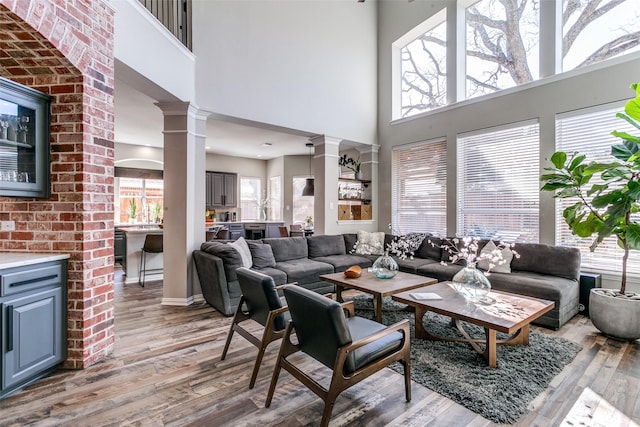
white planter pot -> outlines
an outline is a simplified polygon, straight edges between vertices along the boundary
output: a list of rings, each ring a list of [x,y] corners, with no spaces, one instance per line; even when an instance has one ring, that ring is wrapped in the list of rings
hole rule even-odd
[[[594,326],[604,334],[610,337],[623,340],[634,340],[640,338],[640,300],[635,300],[627,298],[612,297],[603,293],[607,289],[592,289],[590,293],[589,308],[589,315]]]

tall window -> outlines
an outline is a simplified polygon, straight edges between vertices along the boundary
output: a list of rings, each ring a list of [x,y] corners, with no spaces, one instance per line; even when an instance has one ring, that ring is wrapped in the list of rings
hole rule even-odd
[[[305,223],[307,217],[311,217],[313,220],[314,210],[314,197],[306,196],[302,196],[302,191],[305,185],[307,176],[303,177],[293,177],[293,209],[292,216],[293,223]]]
[[[470,98],[515,86],[538,79],[539,13],[537,2],[524,0],[514,1],[481,0],[466,9],[466,56],[466,96]]]
[[[611,135],[611,130],[625,131],[633,134],[634,129],[630,124],[614,115],[618,112],[623,111],[625,104],[602,106],[557,116],[556,131],[556,150],[570,152],[578,151],[587,155],[587,160],[609,162],[615,159],[610,155],[611,146],[622,142]],[[564,209],[574,203],[569,199],[556,199],[556,244],[565,246],[578,247],[581,251],[582,256],[581,260],[583,268],[587,270],[608,271],[619,273],[623,252],[618,246],[615,238],[611,237],[600,244],[594,252],[590,251],[589,247],[593,240],[592,238],[580,238],[574,235],[564,221],[562,213]],[[627,270],[631,274],[640,275],[640,253],[636,251],[631,251]]]
[[[401,102],[402,118],[446,105],[446,10],[443,10],[419,28],[425,32],[401,48],[402,77]]]
[[[447,176],[446,147],[446,141],[434,141],[421,143],[409,146],[394,148],[392,155],[392,198],[393,208],[392,225],[394,233],[421,232],[428,232],[446,235],[446,180]]]
[[[458,166],[458,233],[508,241],[538,242],[539,231],[539,127],[537,123],[529,122],[516,126],[499,128],[488,131],[459,135],[457,152]]]
[[[240,201],[241,215],[243,220],[253,220],[264,219],[266,218],[261,218],[261,201],[267,198],[261,194],[261,181],[259,178],[245,177],[240,177]]]
[[[466,26],[462,28],[467,34],[458,34],[461,40],[465,35],[464,53],[447,49],[446,25],[457,27],[453,22],[447,22],[446,8],[441,10],[405,34],[393,43],[393,118],[406,117],[444,105],[453,97],[446,94],[446,85],[460,87],[458,76],[465,79],[465,93],[457,94],[457,98],[471,98],[527,83],[538,79],[540,58],[551,60],[556,53],[551,49],[540,52],[540,28],[555,28],[556,18],[562,22],[563,30],[556,40],[560,50],[557,55],[562,58],[563,70],[570,70],[640,50],[640,9],[638,0],[562,0],[561,8],[555,7],[557,0],[461,0],[457,3],[471,4],[464,10]],[[447,55],[465,55],[466,70],[447,70]],[[550,8],[552,13],[540,14],[540,8]],[[449,14],[447,19],[457,19],[454,14]],[[540,21],[546,19],[552,22]]]
[[[640,50],[640,5],[637,0],[613,1],[587,1],[563,0],[563,37],[562,44],[563,70],[567,71],[614,57]]]
[[[268,196],[269,201],[268,208],[268,219],[276,221],[278,220],[282,220],[282,178],[279,176],[269,177]]]

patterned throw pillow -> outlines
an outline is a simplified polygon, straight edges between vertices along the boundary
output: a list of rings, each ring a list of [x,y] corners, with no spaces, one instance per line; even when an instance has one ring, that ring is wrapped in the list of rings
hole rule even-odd
[[[361,255],[380,255],[384,253],[384,244],[385,232],[377,232],[357,231],[357,241],[355,247],[355,253]]]
[[[415,253],[420,247],[422,243],[427,236],[427,233],[421,233],[411,232],[404,235],[404,239],[407,243],[407,249],[410,251]]]

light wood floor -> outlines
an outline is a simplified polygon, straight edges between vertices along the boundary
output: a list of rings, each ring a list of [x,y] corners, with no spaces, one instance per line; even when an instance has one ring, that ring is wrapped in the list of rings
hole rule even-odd
[[[81,371],[61,370],[0,402],[0,425],[101,426],[105,425],[284,426],[310,426],[318,423],[322,409],[322,402],[286,373],[282,373],[271,408],[263,408],[278,345],[274,342],[267,353],[254,390],[247,389],[256,349],[236,335],[226,361],[219,360],[230,320],[205,304],[196,304],[189,307],[160,306],[161,282],[149,283],[145,289],[117,281],[116,286],[116,344],[112,357]],[[636,426],[640,424],[640,342],[624,343],[607,339],[598,334],[586,317],[578,315],[559,331],[538,330],[567,338],[582,344],[584,348],[575,359],[530,406],[530,411],[519,420],[519,426]],[[387,369],[342,393],[333,411],[332,426],[489,426],[494,424],[446,398],[414,383],[412,402],[404,402],[402,375]],[[306,361],[311,369],[325,369]]]

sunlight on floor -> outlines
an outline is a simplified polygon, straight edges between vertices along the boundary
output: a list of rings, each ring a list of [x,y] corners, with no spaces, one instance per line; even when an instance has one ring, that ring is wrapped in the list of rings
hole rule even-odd
[[[579,398],[573,406],[571,410],[560,425],[562,427],[582,426],[593,427],[605,426],[634,427],[640,427],[640,426],[589,388],[585,388]]]

